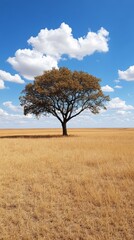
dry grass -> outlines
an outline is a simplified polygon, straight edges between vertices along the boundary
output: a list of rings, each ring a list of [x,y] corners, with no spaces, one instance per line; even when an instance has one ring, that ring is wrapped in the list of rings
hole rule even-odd
[[[103,129],[99,130],[95,129],[90,130],[84,129],[70,130],[70,137],[55,137],[60,134],[60,130],[41,130],[0,130],[0,136],[23,135],[41,135],[45,134],[47,138],[27,139],[20,138],[10,139],[0,139],[0,240],[30,240],[35,239],[58,240],[62,239],[69,240],[134,240],[134,215],[133,210],[134,188],[134,129]]]

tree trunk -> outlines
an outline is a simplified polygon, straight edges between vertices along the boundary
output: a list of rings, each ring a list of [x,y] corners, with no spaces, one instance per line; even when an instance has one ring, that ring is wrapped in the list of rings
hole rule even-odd
[[[67,133],[67,129],[66,122],[62,122],[62,124],[63,136],[67,136],[68,134]]]

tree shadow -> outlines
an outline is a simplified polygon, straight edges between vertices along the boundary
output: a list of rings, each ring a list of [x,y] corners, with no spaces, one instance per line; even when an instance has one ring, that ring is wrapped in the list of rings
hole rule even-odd
[[[66,136],[60,135],[6,135],[4,136],[0,136],[0,138],[3,138],[1,139],[6,138],[10,138],[8,139],[17,138],[28,138],[29,139],[30,138],[32,139],[41,138],[39,139],[44,138],[62,138]]]

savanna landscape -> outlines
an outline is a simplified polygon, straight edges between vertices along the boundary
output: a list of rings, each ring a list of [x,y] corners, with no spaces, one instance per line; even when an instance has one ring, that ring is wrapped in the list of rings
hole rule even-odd
[[[69,137],[62,137],[60,129],[24,129],[0,130],[0,229],[0,240],[28,240],[35,239],[58,240],[62,239],[69,240],[134,240],[134,201],[134,133],[134,129],[68,129]]]
[[[134,240],[134,30],[134,0],[101,0],[81,0],[56,1],[34,0],[0,0],[0,32],[1,36],[0,43],[0,240]]]

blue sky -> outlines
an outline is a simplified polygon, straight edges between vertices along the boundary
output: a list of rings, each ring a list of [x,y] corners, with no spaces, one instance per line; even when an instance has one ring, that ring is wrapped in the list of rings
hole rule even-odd
[[[134,127],[134,32],[133,28],[134,24],[134,16],[133,12],[134,6],[134,1],[132,0],[72,0],[65,1],[61,0],[0,0],[0,7],[1,12],[0,17],[0,116],[0,128],[56,127],[60,127],[60,123],[52,117],[42,117],[38,120],[32,116],[24,117],[23,110],[19,105],[19,97],[26,84],[33,81],[34,77],[43,73],[43,71],[56,67],[65,66],[72,70],[81,70],[89,73],[101,79],[101,86],[104,93],[110,95],[110,101],[107,106],[107,111],[101,111],[99,115],[94,115],[86,111],[68,124],[69,127]]]

